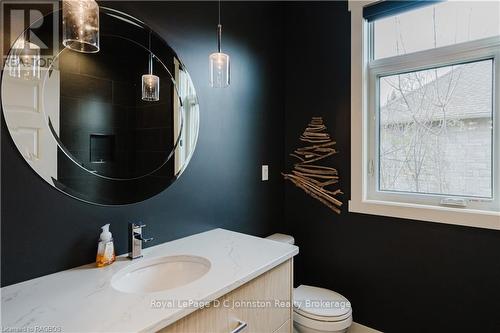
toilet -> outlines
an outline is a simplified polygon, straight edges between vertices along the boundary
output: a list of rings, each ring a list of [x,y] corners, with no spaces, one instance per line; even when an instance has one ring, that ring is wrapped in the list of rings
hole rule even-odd
[[[352,324],[352,309],[349,301],[342,295],[331,290],[312,286],[301,285],[294,289],[293,296],[293,319],[294,333],[345,333]],[[271,240],[285,243],[294,244],[294,238],[291,236],[277,233],[266,238]]]

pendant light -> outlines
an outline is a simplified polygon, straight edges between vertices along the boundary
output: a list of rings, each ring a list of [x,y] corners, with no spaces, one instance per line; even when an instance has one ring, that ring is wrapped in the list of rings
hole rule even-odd
[[[153,75],[153,54],[151,51],[151,31],[149,34],[149,74],[142,75],[142,100],[147,101],[159,101],[160,84],[160,80],[158,76]]]
[[[217,52],[213,53],[209,56],[209,67],[210,73],[209,82],[211,87],[218,88],[222,88],[230,86],[230,59],[229,55],[221,52],[221,37],[222,33],[221,16],[221,4],[219,0],[218,5],[218,15],[217,38],[218,48]]]
[[[63,9],[63,45],[67,48],[78,52],[87,53],[96,53],[100,50],[99,41],[99,6],[95,0],[65,0],[62,5]]]
[[[16,41],[13,46],[6,65],[9,70],[9,75],[12,77],[25,79],[29,80],[34,79],[40,79],[40,47],[37,45],[28,41],[25,34]]]

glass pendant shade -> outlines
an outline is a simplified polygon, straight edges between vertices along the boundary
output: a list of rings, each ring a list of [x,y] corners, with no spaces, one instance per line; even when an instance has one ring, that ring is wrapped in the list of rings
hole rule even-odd
[[[160,84],[160,80],[158,76],[151,74],[146,74],[142,76],[142,100],[147,101],[159,101]]]
[[[21,36],[15,43],[7,60],[6,66],[11,77],[26,79],[40,79],[40,47],[37,45],[27,41]]]
[[[153,74],[153,64],[154,56],[151,50],[151,31],[149,34],[149,73],[142,76],[142,100],[147,101],[159,101],[160,81],[159,77]]]
[[[100,48],[99,43],[99,6],[95,0],[67,0],[63,2],[63,44],[65,47],[78,52],[87,53],[94,53],[98,52]]]
[[[209,63],[210,73],[209,82],[211,87],[218,88],[222,88],[230,86],[230,57],[226,54],[221,52],[212,53],[209,57]]]

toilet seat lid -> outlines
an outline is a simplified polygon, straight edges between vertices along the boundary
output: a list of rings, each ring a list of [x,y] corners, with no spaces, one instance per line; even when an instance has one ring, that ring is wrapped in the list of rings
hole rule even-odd
[[[351,315],[351,306],[349,301],[342,295],[331,290],[304,285],[300,285],[299,287],[294,289],[294,310],[301,315],[315,319],[327,321],[331,321],[340,320]]]

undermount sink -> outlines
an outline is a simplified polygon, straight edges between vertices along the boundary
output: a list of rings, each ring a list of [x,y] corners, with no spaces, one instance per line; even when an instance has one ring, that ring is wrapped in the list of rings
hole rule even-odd
[[[194,256],[168,256],[141,261],[119,271],[112,277],[111,284],[113,288],[119,291],[129,293],[149,293],[162,291],[177,288],[183,286],[200,278],[208,272],[211,266],[210,261],[202,257]]]

